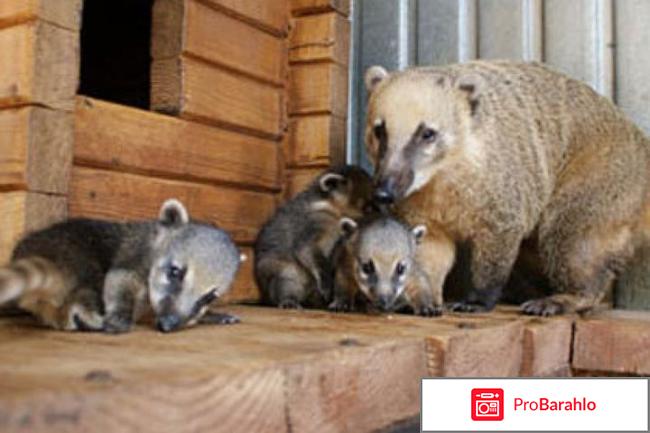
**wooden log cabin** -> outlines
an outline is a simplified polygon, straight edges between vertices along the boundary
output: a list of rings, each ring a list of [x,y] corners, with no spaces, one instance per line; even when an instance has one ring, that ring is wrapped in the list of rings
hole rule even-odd
[[[122,220],[153,217],[164,198],[180,198],[196,218],[211,221],[230,231],[249,256],[258,229],[280,202],[293,195],[329,164],[345,162],[351,3],[345,0],[5,0],[0,5],[0,211],[5,220],[0,232],[0,260],[5,261],[19,236],[71,215]],[[233,304],[259,301],[249,259],[223,307],[242,316],[242,323],[233,327],[200,327],[165,336],[145,327],[123,336],[61,333],[40,328],[27,317],[0,317],[0,431],[107,431],[241,431],[272,432],[377,431],[418,417],[420,378],[434,376],[551,376],[575,374],[650,375],[650,318],[644,313],[599,313],[591,317],[527,318],[506,307],[491,315],[448,315],[438,320],[395,315],[385,316],[339,315],[315,311],[285,311]]]

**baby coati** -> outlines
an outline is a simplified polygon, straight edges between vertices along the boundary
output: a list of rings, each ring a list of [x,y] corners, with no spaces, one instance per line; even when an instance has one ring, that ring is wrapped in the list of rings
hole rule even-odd
[[[407,307],[416,314],[426,316],[440,315],[442,311],[442,292],[434,293],[427,275],[422,269],[416,258],[417,245],[426,233],[426,226],[420,225],[409,228],[389,215],[365,217],[358,223],[349,218],[340,219],[340,227],[344,237],[341,247],[337,249],[336,256],[335,296],[329,308],[336,311],[347,311],[354,310],[357,304],[364,303],[383,311],[398,311]]]
[[[255,277],[262,292],[265,303],[285,308],[297,308],[302,306],[325,307],[331,298],[333,279],[333,272],[331,254],[340,237],[339,221],[342,217],[361,218],[365,206],[371,201],[372,187],[370,176],[362,169],[354,166],[345,166],[341,168],[329,170],[319,175],[307,189],[279,208],[275,214],[264,226],[258,236],[255,247]]]
[[[160,331],[167,332],[194,324],[202,318],[211,323],[235,323],[237,318],[224,313],[204,317],[210,304],[229,289],[240,264],[239,251],[225,232],[207,224],[190,222],[187,211],[179,201],[171,199],[162,204],[158,221],[122,223],[85,219],[72,219],[28,235],[15,247],[11,262],[0,270],[0,305],[14,301],[18,307],[34,315],[45,324],[57,329],[72,331],[102,331],[110,333],[126,332],[147,309],[152,309],[156,319],[156,326]]]

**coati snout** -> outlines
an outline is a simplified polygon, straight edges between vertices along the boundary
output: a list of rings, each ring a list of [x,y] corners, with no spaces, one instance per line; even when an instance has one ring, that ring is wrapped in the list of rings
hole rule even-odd
[[[190,223],[188,214],[179,202],[168,201],[162,209],[159,222],[158,246],[149,277],[149,299],[156,318],[156,327],[163,332],[169,332],[194,324],[206,313],[210,304],[222,295],[229,287],[239,264],[239,253],[227,234],[207,225]]]

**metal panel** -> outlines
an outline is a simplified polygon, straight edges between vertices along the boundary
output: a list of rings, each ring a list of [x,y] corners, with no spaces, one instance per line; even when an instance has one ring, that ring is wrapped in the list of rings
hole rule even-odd
[[[479,57],[489,59],[505,59],[540,60],[542,53],[542,4],[541,0],[479,0]]]
[[[357,79],[353,88],[358,102],[356,106],[356,117],[352,121],[351,142],[350,155],[352,160],[360,161],[367,169],[370,165],[365,157],[363,140],[367,97],[363,82],[363,75],[366,69],[373,65],[381,65],[390,70],[403,69],[415,63],[415,0],[357,0],[354,4],[354,13],[355,21],[359,27],[354,51],[356,66],[356,73]]]
[[[559,70],[588,83],[600,93],[611,98],[613,90],[613,38],[612,0],[546,0],[544,7],[544,49],[545,61]]]
[[[476,29],[477,19],[476,0],[419,0],[417,6],[417,65],[434,65],[461,62],[476,58],[477,52],[477,36]]]
[[[650,0],[617,0],[615,4],[617,49],[616,58],[616,98],[618,103],[646,132],[650,134],[650,57],[649,53],[650,47]]]

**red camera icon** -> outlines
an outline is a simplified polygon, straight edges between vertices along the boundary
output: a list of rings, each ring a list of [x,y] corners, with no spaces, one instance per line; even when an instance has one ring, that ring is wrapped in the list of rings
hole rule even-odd
[[[473,421],[501,421],[504,417],[504,394],[503,389],[497,388],[474,388],[471,392],[471,416]]]

